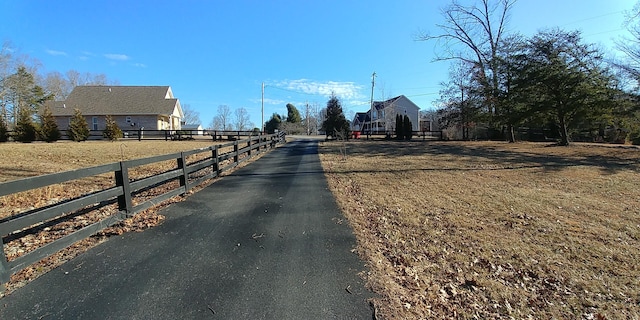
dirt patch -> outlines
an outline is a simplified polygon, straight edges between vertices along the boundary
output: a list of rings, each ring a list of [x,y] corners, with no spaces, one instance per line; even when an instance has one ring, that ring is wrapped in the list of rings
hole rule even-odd
[[[403,318],[507,318],[634,319],[640,312],[640,228],[640,153],[639,148],[587,146],[556,147],[537,143],[386,142],[355,141],[345,144],[321,143],[321,158],[332,190],[354,230],[358,241],[358,251],[370,268],[365,276],[369,286],[381,297],[373,301],[379,316],[390,319]]]

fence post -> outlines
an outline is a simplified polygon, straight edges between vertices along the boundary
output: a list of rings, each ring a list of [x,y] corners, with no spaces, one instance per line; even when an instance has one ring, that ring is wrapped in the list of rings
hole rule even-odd
[[[117,200],[118,204],[118,209],[125,212],[128,217],[133,211],[133,207],[131,191],[129,180],[128,170],[128,166],[126,162],[120,162],[120,170],[115,171],[115,177],[116,187],[122,187],[123,195],[118,196]]]
[[[220,176],[219,159],[219,145],[215,145],[212,149],[213,153],[213,171],[217,174],[214,176],[218,177]]]
[[[184,188],[184,193],[187,193],[189,189],[188,176],[187,170],[186,159],[184,155],[184,152],[181,152],[179,158],[177,158],[177,162],[179,170],[180,169],[182,169],[182,174],[180,177],[180,186]]]
[[[235,140],[233,145],[234,159],[234,163],[237,164],[239,160],[238,145],[238,140]]]
[[[247,142],[248,152],[248,157],[250,158],[252,155],[252,138],[253,137],[249,136],[248,143]]]
[[[3,293],[5,291],[6,285],[10,280],[11,273],[8,266],[8,262],[6,256],[4,252],[4,246],[0,236],[0,293]]]

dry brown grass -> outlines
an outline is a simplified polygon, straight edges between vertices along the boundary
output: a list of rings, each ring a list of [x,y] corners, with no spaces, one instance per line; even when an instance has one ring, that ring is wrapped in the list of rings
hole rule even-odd
[[[0,144],[0,182],[100,165],[115,162],[173,153],[211,146],[213,142],[209,140],[197,140],[193,141],[135,141],[117,142],[93,141],[78,143],[65,141],[54,143],[34,143],[30,144],[10,143]],[[141,231],[161,223],[165,218],[156,212],[162,207],[177,201],[181,201],[182,197],[176,197],[107,229],[95,236],[84,240],[12,276],[10,281],[6,286],[8,292],[12,291],[102,241],[108,236],[131,231]],[[113,173],[75,180],[6,196],[0,198],[0,219],[81,195],[110,187],[115,186]],[[31,233],[18,237],[6,237],[4,247],[5,255],[10,261],[85,226],[89,225],[113,214],[118,210],[114,205],[109,205],[54,225],[35,227]],[[176,161],[165,161],[133,168],[129,172],[131,179],[138,179],[176,168]],[[133,197],[134,205],[172,189],[178,188],[175,181],[145,191]],[[187,163],[191,163],[211,155],[210,152],[187,157]],[[225,153],[233,148],[228,147],[220,150]]]
[[[639,319],[640,309],[640,150],[632,147],[579,146],[557,147],[534,143],[456,142],[381,142],[355,141],[347,144],[345,159],[342,145],[327,142],[321,145],[321,157],[331,188],[356,233],[359,253],[368,264],[367,283],[380,296],[374,300],[378,315],[388,319],[460,318],[571,319]]]
[[[0,144],[0,174],[0,182],[100,165],[125,160],[129,160],[173,153],[211,146],[213,141],[195,140],[197,141],[132,141],[120,142],[92,141],[80,143],[65,141],[54,143],[34,143],[30,144],[10,143]],[[115,182],[112,174],[106,174],[72,181],[7,196],[0,198],[0,219],[26,210],[30,208],[35,208],[78,196],[82,194],[114,186]],[[131,179],[138,179],[169,170],[176,167],[176,161],[166,161],[133,168],[129,172]],[[187,161],[196,161],[194,157]]]
[[[0,143],[0,182],[22,178],[89,167],[115,162],[172,153],[206,147],[214,143],[210,140],[194,140],[192,141],[118,141],[114,142],[102,141],[89,141],[80,143],[68,141],[61,141],[54,143],[32,143],[28,144],[14,143]]]

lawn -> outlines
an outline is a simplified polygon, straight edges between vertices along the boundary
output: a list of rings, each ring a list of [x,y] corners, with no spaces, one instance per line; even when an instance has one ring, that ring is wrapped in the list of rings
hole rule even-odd
[[[378,316],[390,319],[458,318],[573,319],[637,319],[640,312],[640,150],[636,147],[580,145],[561,147],[536,143],[351,141],[347,143],[325,142],[320,145],[321,157],[330,186],[358,238],[357,251],[368,266],[365,276],[369,287],[379,295],[373,302]]]
[[[122,141],[114,142],[100,141],[76,142],[62,141],[54,143],[0,143],[0,183],[23,178],[101,165],[121,161],[174,153],[210,146],[214,143],[210,140],[195,140],[191,141]],[[158,224],[164,220],[163,216],[157,214],[158,209],[173,202],[180,201],[183,197],[176,197],[153,208],[144,211],[92,237],[86,239],[13,275],[6,287],[10,292],[104,240],[108,236],[129,231],[140,231]],[[0,220],[29,210],[76,197],[80,195],[115,186],[113,173],[94,176],[0,197]],[[118,209],[113,205],[109,205],[46,228],[39,229],[34,233],[18,238],[6,237],[3,248],[7,259],[12,260],[64,236],[82,227],[98,221],[115,213]],[[130,169],[130,178],[138,179],[176,168],[176,161],[164,161]],[[134,204],[177,187],[177,182],[172,182],[149,190],[134,199]],[[186,158],[188,163],[211,153],[205,153]],[[230,151],[233,147],[225,147],[220,152]],[[192,189],[197,191],[199,187]]]
[[[71,170],[115,162],[172,153],[210,146],[214,143],[210,140],[168,141],[128,141],[111,142],[105,141],[93,141],[81,142],[61,141],[54,143],[0,143],[0,182],[51,173]]]

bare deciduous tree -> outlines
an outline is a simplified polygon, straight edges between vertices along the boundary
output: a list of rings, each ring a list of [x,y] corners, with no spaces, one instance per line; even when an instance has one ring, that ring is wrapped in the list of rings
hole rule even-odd
[[[234,113],[235,115],[235,126],[236,130],[241,131],[243,131],[250,130],[253,125],[250,121],[250,117],[249,113],[246,109],[241,107],[241,108],[236,109]]]
[[[435,39],[444,51],[435,59],[440,61],[445,60],[462,60],[474,66],[478,71],[478,81],[485,91],[485,105],[489,113],[494,115],[498,113],[496,101],[498,96],[500,81],[498,70],[500,46],[504,35],[509,11],[517,0],[481,0],[479,6],[466,6],[454,0],[442,13],[445,19],[445,23],[437,25],[443,32],[437,35],[424,34],[418,37],[418,40],[429,41]]]
[[[615,42],[618,49],[625,53],[627,59],[622,62],[616,62],[615,64],[632,78],[636,82],[636,86],[640,88],[640,2],[637,2],[632,10],[627,13],[627,17],[625,23],[626,27],[629,32],[630,36],[621,38],[621,39]]]
[[[44,89],[49,93],[53,94],[55,100],[59,100],[58,101],[66,99],[74,87],[70,83],[65,77],[64,75],[57,71],[49,72],[45,77],[44,82]]]
[[[212,120],[210,125],[210,129],[215,130],[231,130],[231,112],[230,108],[226,105],[219,105],[217,109],[217,113]]]
[[[182,120],[183,123],[188,124],[199,124],[201,123],[200,116],[199,112],[192,108],[190,104],[183,104],[181,106],[183,113],[184,117]]]
[[[9,41],[4,41],[0,50],[0,117],[4,118],[5,123],[7,123],[9,117],[7,108],[8,88],[6,81],[12,72],[12,54],[13,50]]]

